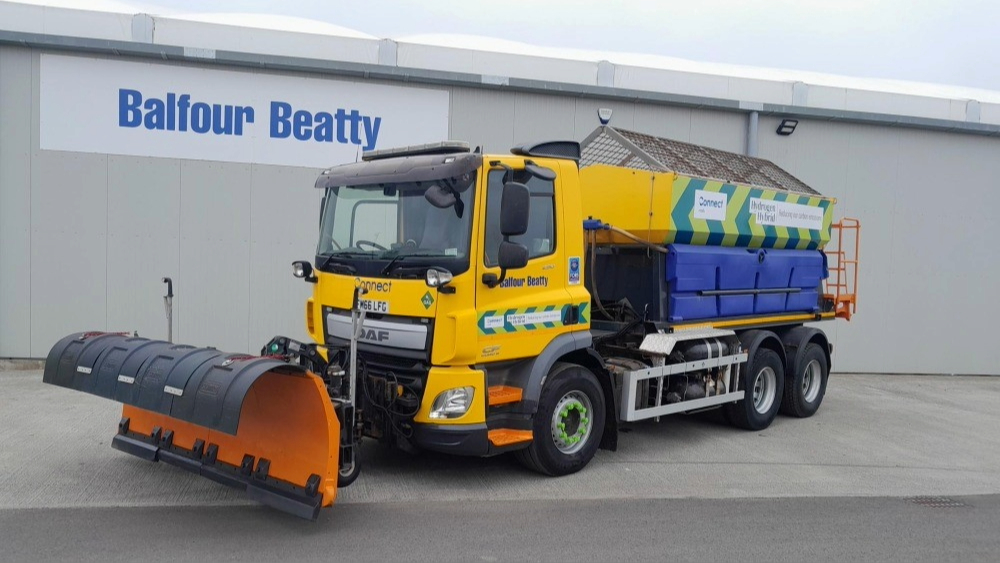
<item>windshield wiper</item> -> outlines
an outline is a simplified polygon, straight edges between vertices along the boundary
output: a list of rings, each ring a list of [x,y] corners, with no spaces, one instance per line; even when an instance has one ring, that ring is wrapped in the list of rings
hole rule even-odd
[[[390,260],[382,269],[380,273],[382,275],[388,275],[391,271],[392,267],[398,262],[399,262],[409,255],[398,254]]]
[[[326,254],[322,263],[317,266],[317,269],[322,271],[332,266],[334,270],[338,270],[342,273],[352,274],[356,273],[356,269],[352,266],[348,264],[338,263],[331,262],[337,257],[333,254]]]
[[[402,268],[402,265],[397,265],[397,263],[410,258],[416,258],[439,257],[446,256],[448,255],[437,253],[414,253],[412,254],[399,254],[392,258],[381,271],[381,275],[389,275],[393,272]]]

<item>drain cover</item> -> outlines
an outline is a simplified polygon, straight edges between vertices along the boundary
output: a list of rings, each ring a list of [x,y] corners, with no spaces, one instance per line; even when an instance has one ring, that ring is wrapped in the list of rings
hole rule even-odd
[[[964,502],[946,497],[932,496],[920,496],[909,499],[911,502],[918,505],[934,508],[943,508],[966,507],[971,506]]]

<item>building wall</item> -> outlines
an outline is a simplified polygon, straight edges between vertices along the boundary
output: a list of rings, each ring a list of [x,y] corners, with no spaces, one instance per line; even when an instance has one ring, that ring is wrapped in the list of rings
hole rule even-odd
[[[175,278],[175,340],[252,353],[275,333],[304,339],[303,305],[311,287],[290,276],[290,261],[313,257],[320,194],[312,186],[319,169],[39,150],[38,136],[38,51],[0,46],[0,357],[44,357],[54,340],[80,330],[138,330],[141,336],[165,337],[162,275]],[[946,373],[998,373],[988,355],[988,321],[1000,312],[989,281],[1000,267],[1000,251],[989,242],[990,212],[1000,204],[1000,193],[989,182],[1000,174],[999,139],[905,129],[802,120],[792,137],[775,136],[776,119],[761,118],[758,141],[760,153],[840,202],[837,215],[858,216],[864,223],[859,313],[853,322],[823,323],[835,342],[835,369],[842,371]],[[497,153],[531,139],[582,138],[597,125],[596,108],[613,107],[616,126],[736,152],[744,151],[747,117],[740,114],[634,102],[606,102],[589,98],[443,86],[450,94],[450,136]]]

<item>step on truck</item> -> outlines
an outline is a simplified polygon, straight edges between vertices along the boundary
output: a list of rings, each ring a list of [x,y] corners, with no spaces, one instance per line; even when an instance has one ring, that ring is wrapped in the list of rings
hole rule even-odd
[[[834,224],[834,202],[768,161],[604,126],[580,142],[549,142],[516,146],[509,154],[489,155],[454,142],[369,152],[358,162],[327,168],[315,182],[323,194],[315,260],[294,262],[292,273],[314,287],[303,312],[311,343],[278,336],[254,356],[106,332],[75,333],[55,344],[47,359],[43,381],[124,402],[114,448],[154,461],[163,461],[247,492],[255,500],[313,520],[361,471],[358,443],[365,437],[404,448],[474,456],[515,455],[528,469],[557,477],[584,469],[599,448],[616,450],[619,429],[635,421],[719,407],[733,425],[754,431],[768,427],[779,412],[795,417],[813,416],[823,401],[831,365],[831,345],[817,322],[850,317],[856,310],[858,222],[846,218]]]

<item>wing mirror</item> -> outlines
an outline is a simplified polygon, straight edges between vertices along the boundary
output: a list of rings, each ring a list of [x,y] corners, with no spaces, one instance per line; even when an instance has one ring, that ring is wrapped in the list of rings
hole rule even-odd
[[[483,274],[483,283],[492,288],[497,286],[504,281],[508,269],[520,269],[527,265],[529,255],[527,247],[522,244],[510,241],[510,237],[522,235],[527,231],[530,206],[530,194],[526,185],[520,183],[512,182],[504,185],[501,197],[500,222],[500,229],[503,240],[500,244],[498,251],[498,264],[500,268],[500,276],[491,273]]]
[[[511,182],[504,185],[501,200],[500,220],[501,226],[501,233],[506,241],[508,237],[522,235],[527,231],[530,205],[530,195],[527,187],[523,184]]]

